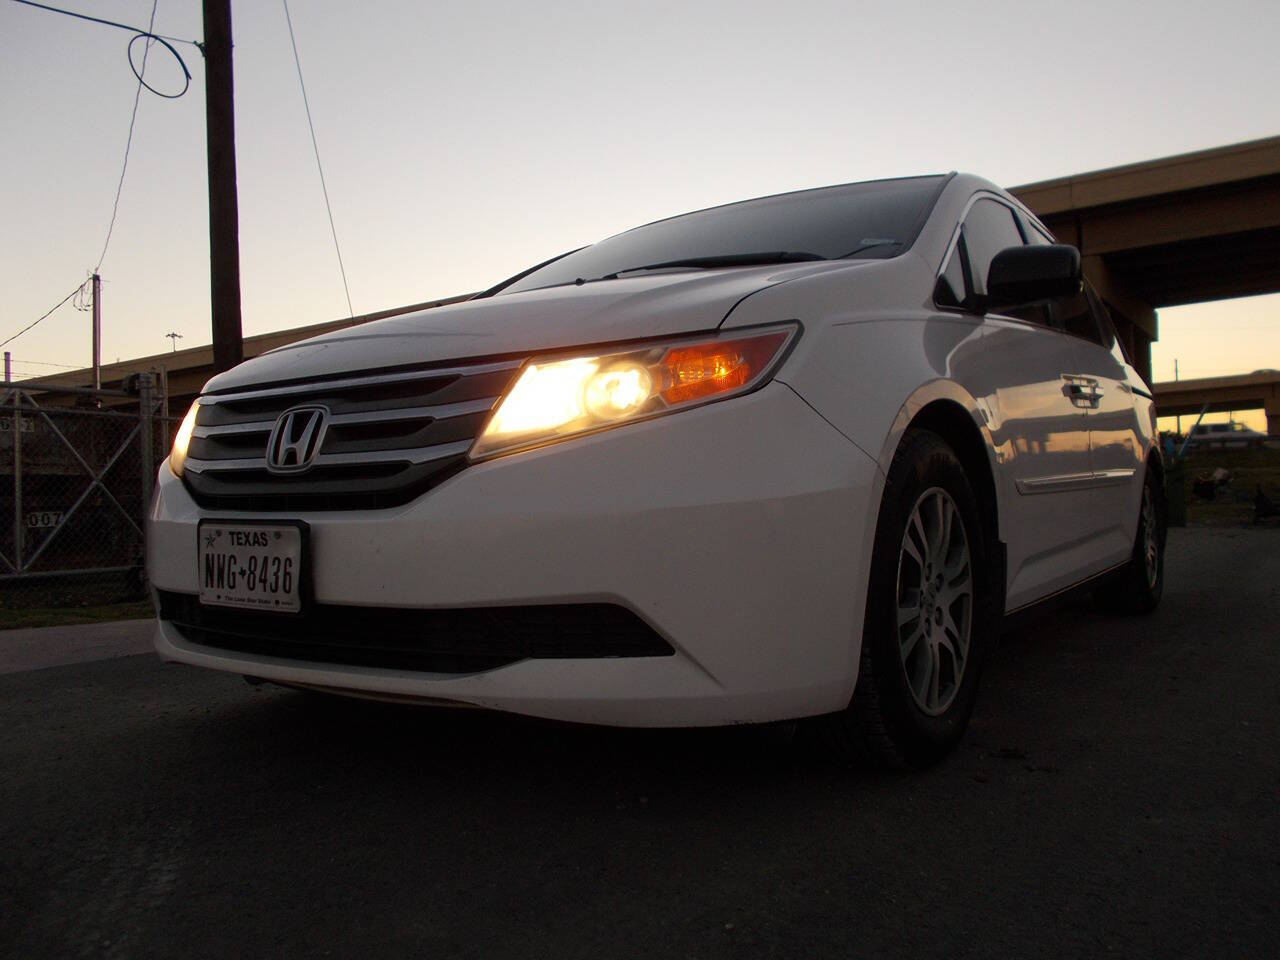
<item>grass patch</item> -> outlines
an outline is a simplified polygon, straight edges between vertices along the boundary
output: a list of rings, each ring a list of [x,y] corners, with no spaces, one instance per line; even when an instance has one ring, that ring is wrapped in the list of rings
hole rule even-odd
[[[1187,518],[1189,526],[1236,526],[1253,523],[1255,494],[1258,486],[1280,507],[1280,449],[1265,447],[1257,450],[1236,449],[1214,450],[1198,450],[1189,454],[1185,462]],[[1231,471],[1232,477],[1229,485],[1217,491],[1213,501],[1202,500],[1192,493],[1192,483],[1200,475],[1210,476],[1218,466]],[[1277,524],[1274,519],[1265,523]]]
[[[154,616],[154,609],[150,602],[131,602],[96,606],[56,608],[36,608],[0,609],[0,630],[96,623],[120,620],[150,618]]]

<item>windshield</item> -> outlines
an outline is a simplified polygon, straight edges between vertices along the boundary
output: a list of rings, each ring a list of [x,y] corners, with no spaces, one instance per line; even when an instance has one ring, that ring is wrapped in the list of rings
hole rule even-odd
[[[665,219],[621,233],[536,268],[497,290],[504,294],[561,284],[602,279],[640,269],[733,265],[735,257],[743,263],[852,258],[889,258],[904,252],[914,240],[945,180],[942,175],[848,184],[744,201]],[[764,258],[760,252],[778,252],[774,259]]]

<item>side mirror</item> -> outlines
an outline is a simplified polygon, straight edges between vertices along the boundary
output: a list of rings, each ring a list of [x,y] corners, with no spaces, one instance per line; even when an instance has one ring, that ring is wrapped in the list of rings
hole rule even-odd
[[[1009,247],[999,252],[992,260],[987,277],[986,307],[1007,306],[1074,295],[1081,290],[1081,255],[1075,247],[1062,244]]]

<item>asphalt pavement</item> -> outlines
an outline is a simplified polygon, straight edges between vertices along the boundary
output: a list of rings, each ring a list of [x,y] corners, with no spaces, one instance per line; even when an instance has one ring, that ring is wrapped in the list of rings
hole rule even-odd
[[[0,630],[0,675],[144,653],[152,649],[153,620],[116,621],[96,624],[81,624],[53,627]]]
[[[761,730],[631,731],[581,727],[480,713],[329,700],[129,654],[138,624],[72,662],[52,667],[31,653],[11,656],[0,680],[0,957],[699,957],[1276,957],[1280,887],[1280,529],[1173,530],[1165,601],[1153,617],[1114,620],[1078,602],[1006,638],[987,671],[977,713],[963,746],[938,768],[909,776],[849,771],[825,761],[805,738],[789,744]],[[84,652],[93,640],[61,640]]]

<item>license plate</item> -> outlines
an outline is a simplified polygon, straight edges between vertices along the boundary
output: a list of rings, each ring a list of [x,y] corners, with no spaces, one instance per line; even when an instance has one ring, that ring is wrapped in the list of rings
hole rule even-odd
[[[303,531],[299,525],[283,523],[248,523],[205,521],[200,524],[198,554],[199,598],[202,604],[287,613],[300,612],[303,553]]]

